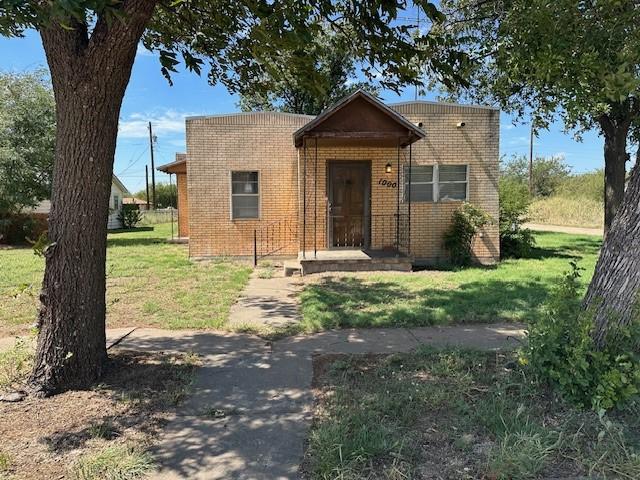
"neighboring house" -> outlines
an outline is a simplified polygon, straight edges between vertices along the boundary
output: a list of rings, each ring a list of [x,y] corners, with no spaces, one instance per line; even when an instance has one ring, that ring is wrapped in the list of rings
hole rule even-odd
[[[151,208],[151,204],[147,205],[147,201],[145,200],[134,197],[125,197],[123,200],[123,205],[137,205],[139,210],[146,210]]]
[[[115,229],[122,228],[122,225],[118,217],[123,203],[124,198],[131,195],[127,189],[117,177],[113,174],[110,196],[109,206],[110,210],[107,225],[107,229]]]
[[[117,177],[113,174],[109,202],[109,215],[107,225],[107,229],[117,229],[122,227],[121,222],[117,219],[125,197],[131,196],[127,189]],[[32,213],[48,215],[51,207],[50,200],[43,200],[40,204],[33,209]]]
[[[174,162],[158,169],[177,175],[180,236],[189,237],[190,257],[298,255],[305,271],[343,268],[346,261],[379,259],[379,268],[404,269],[412,264],[434,264],[448,259],[441,242],[454,212],[465,200],[483,209],[496,220],[484,229],[473,244],[473,252],[477,262],[489,264],[499,261],[498,213],[499,110],[489,107],[413,101],[388,106],[366,92],[357,91],[316,117],[276,112],[256,112],[186,118],[186,154],[179,154]],[[322,268],[314,268],[314,262],[323,262]]]

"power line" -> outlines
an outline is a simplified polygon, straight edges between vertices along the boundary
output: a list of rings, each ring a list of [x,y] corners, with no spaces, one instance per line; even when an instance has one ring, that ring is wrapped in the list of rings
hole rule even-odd
[[[117,174],[117,176],[121,176],[133,166],[133,165],[139,161],[146,152],[148,148],[149,147],[145,147],[142,152],[138,155],[138,157],[132,160],[121,172]]]

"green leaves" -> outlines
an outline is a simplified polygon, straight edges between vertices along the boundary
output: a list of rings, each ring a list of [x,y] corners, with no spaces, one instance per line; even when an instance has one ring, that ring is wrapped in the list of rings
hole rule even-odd
[[[53,94],[45,72],[38,71],[33,73],[23,74],[0,74],[0,216],[18,212],[24,208],[34,206],[41,200],[49,197],[54,154],[55,128],[55,111]]]

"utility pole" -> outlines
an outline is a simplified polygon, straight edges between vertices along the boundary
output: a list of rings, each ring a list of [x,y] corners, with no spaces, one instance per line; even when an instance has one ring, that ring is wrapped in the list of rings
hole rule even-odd
[[[152,202],[155,211],[157,205],[156,202],[155,175],[154,154],[154,143],[157,138],[153,136],[152,127],[151,121],[149,123],[149,135],[150,147],[151,165],[152,187]]]
[[[529,164],[529,192],[532,197],[534,193],[533,176],[533,152],[534,130],[534,124],[533,119],[531,123],[530,138]]]
[[[145,175],[146,195],[146,199],[147,211],[151,210],[150,209],[150,205],[149,188],[148,165],[145,165]]]

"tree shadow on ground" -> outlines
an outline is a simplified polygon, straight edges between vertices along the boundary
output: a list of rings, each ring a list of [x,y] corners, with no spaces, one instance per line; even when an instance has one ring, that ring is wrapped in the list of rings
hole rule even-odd
[[[549,292],[549,284],[541,281],[529,280],[517,283],[492,279],[488,280],[468,282],[455,288],[444,288],[432,287],[410,290],[399,283],[384,281],[371,282],[355,277],[325,278],[317,284],[309,285],[302,295],[304,320],[312,329],[322,329],[346,327],[427,326],[439,324],[476,322],[480,323],[507,320],[534,320],[541,312],[541,306]]]
[[[104,407],[99,413],[83,422],[70,421],[70,428],[61,429],[39,439],[47,446],[49,451],[60,454],[84,447],[91,439],[111,440],[121,436],[126,430],[133,430],[145,434],[154,434],[165,422],[159,414],[173,408],[185,398],[187,387],[192,380],[195,370],[195,366],[186,355],[166,355],[159,353],[120,351],[110,357],[105,375],[97,386],[77,400],[77,408],[82,409],[82,403],[92,403],[97,402]],[[76,398],[69,392],[70,402]],[[59,396],[60,401],[64,402],[63,396]]]
[[[139,238],[123,237],[119,238],[117,237],[113,238],[108,238],[107,243],[107,247],[113,247],[117,246],[120,247],[141,246],[156,245],[160,244],[164,245],[168,245],[168,243],[165,239],[159,238],[151,238],[147,237]]]

